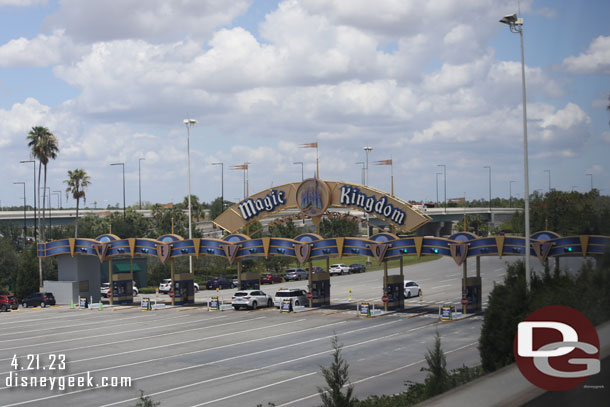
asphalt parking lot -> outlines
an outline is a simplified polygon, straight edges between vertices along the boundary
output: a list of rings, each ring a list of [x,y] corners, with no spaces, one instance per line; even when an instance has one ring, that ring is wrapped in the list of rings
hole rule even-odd
[[[441,334],[450,367],[478,363],[476,344],[481,323],[478,317],[441,325],[433,315],[397,314],[368,319],[359,318],[354,312],[329,309],[294,313],[280,313],[276,308],[245,311],[210,312],[204,307],[176,308],[143,312],[137,307],[105,307],[103,311],[70,309],[68,305],[42,309],[30,309],[2,314],[0,320],[0,406],[134,406],[140,390],[163,406],[254,406],[271,402],[277,405],[305,406],[318,405],[320,401],[316,387],[325,385],[319,368],[331,362],[331,338],[335,333],[344,345],[344,357],[350,364],[351,379],[360,398],[370,394],[393,393],[403,390],[405,380],[422,380],[424,375],[420,371],[426,350],[433,343],[436,330]],[[120,384],[121,377],[132,381],[128,387],[104,387],[103,384]],[[38,387],[15,387],[24,378],[30,385],[34,379]],[[73,377],[74,387],[68,388],[68,377]],[[65,388],[57,389],[62,380]]]

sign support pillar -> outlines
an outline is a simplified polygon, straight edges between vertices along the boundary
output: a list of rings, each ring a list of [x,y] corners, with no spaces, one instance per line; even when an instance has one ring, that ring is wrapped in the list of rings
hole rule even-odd
[[[463,262],[463,279],[462,298],[466,298],[467,290],[467,260],[466,258]],[[462,314],[465,314],[467,310],[467,304],[462,304]]]
[[[388,278],[388,271],[387,260],[384,260],[384,289],[383,291],[385,296],[388,296],[389,293],[387,292]],[[388,310],[388,302],[384,302],[384,312],[387,312]]]
[[[109,259],[108,261],[109,273],[109,281],[110,297],[109,302],[112,307],[113,304],[114,295],[113,290],[114,286],[113,283],[112,259]]]
[[[171,297],[171,305],[174,306],[175,304],[175,300],[176,290],[175,292],[176,287],[174,277],[175,272],[174,267],[174,260],[170,259],[171,284],[172,282],[172,284],[170,292],[173,292],[173,295]]]

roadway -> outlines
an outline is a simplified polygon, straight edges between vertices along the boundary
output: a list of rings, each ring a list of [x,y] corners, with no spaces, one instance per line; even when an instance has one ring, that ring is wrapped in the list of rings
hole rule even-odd
[[[274,308],[249,311],[208,312],[202,307],[173,308],[146,312],[134,307],[107,307],[102,311],[72,310],[65,306],[43,309],[27,309],[0,315],[0,406],[135,406],[140,389],[164,406],[253,406],[272,402],[279,406],[311,406],[320,404],[317,388],[325,385],[319,368],[331,363],[331,337],[336,334],[343,345],[343,356],[350,366],[350,378],[355,387],[355,395],[362,398],[372,394],[393,394],[404,390],[405,381],[422,381],[426,374],[419,369],[425,365],[424,354],[433,345],[436,332],[440,333],[449,368],[480,364],[477,346],[482,320],[480,316],[441,324],[434,313],[405,312],[367,319],[358,318],[353,309],[329,309],[283,314]],[[408,267],[404,277],[420,282],[424,291],[423,303],[459,301],[461,268],[448,258]],[[347,301],[347,289],[352,288],[353,300],[379,299],[381,294],[381,271],[335,277],[331,280],[333,302]],[[65,381],[67,377],[93,377],[94,386],[52,391],[48,388],[7,388],[7,377],[15,378],[15,373],[21,377],[50,377]],[[482,260],[484,295],[488,294],[493,280],[501,281],[503,261],[487,257]],[[131,386],[126,388],[95,387],[103,377],[131,377]],[[66,355],[66,365],[64,370],[49,370],[51,355]],[[271,293],[281,286],[306,286],[304,281],[265,286],[263,290]],[[39,369],[27,370],[28,355],[39,355]],[[203,291],[196,295],[200,303],[213,292]],[[11,363],[16,355],[19,364],[16,369]],[[407,304],[417,305],[420,299],[412,299]],[[228,298],[230,290],[222,290],[222,294]]]

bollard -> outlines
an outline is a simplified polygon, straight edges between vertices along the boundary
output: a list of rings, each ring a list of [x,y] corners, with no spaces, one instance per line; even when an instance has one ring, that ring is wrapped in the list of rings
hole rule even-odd
[[[100,302],[98,306],[98,310],[101,311],[103,310],[103,306],[101,300],[100,301]]]

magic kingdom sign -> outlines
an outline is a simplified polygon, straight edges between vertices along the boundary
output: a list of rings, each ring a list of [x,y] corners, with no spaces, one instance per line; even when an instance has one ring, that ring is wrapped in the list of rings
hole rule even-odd
[[[289,209],[299,209],[302,215],[317,219],[324,215],[329,207],[344,207],[358,209],[370,215],[384,220],[397,229],[404,232],[415,230],[430,221],[430,217],[416,209],[406,202],[390,195],[367,186],[342,182],[327,181],[311,178],[299,183],[291,183],[265,190],[249,197],[227,209],[214,220],[215,224],[232,233],[243,228],[251,223],[273,214]]]

